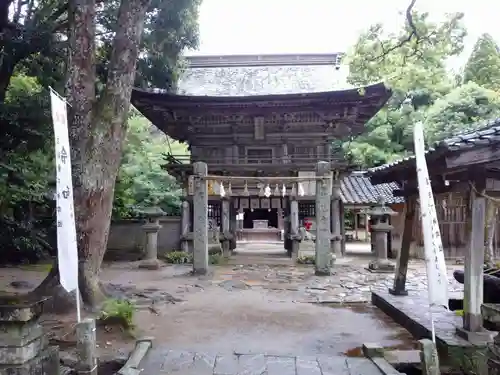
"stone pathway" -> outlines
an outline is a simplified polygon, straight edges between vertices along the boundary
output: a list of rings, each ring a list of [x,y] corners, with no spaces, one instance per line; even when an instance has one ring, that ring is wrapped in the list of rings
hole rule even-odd
[[[182,351],[160,350],[153,350],[146,358],[140,369],[142,375],[160,375],[164,374],[175,375],[380,375],[381,371],[367,358],[354,358],[322,356],[314,357],[306,357],[276,356],[260,354],[252,354],[210,355],[199,353]]]

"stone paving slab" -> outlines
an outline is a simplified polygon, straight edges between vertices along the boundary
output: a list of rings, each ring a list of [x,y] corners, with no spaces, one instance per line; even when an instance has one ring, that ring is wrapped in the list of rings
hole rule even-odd
[[[310,356],[276,356],[261,354],[245,354],[241,355],[233,354],[218,354],[214,355],[184,351],[153,349],[141,364],[141,375],[161,375],[165,374],[174,375],[381,375],[381,371],[368,358],[352,358],[337,356]]]
[[[416,338],[431,338],[431,325],[427,293],[425,292],[416,293],[410,292],[408,296],[394,296],[385,291],[374,291],[372,294],[372,303],[393,319],[397,323],[404,327]],[[433,317],[436,336],[437,341],[447,346],[470,347],[472,344],[456,335],[456,327],[462,326],[462,317],[458,316],[452,311],[444,309],[433,312]]]

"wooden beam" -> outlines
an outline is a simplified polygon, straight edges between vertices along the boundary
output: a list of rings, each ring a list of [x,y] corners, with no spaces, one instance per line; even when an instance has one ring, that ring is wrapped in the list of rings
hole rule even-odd
[[[500,160],[500,145],[496,145],[494,146],[482,147],[478,147],[464,151],[456,151],[451,155],[446,157],[446,165],[448,169],[462,168],[466,166],[472,166],[481,164],[485,164],[493,162]]]

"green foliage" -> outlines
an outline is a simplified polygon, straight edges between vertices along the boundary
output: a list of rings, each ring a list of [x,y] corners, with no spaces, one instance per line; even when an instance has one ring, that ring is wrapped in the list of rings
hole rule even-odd
[[[446,68],[447,59],[458,55],[463,49],[463,42],[466,32],[462,24],[463,14],[452,14],[444,22],[437,24],[430,21],[428,14],[412,13],[418,37],[407,38],[411,33],[408,24],[395,34],[386,34],[380,24],[370,27],[368,31],[361,35],[348,57],[350,72],[348,79],[349,83],[360,86],[384,80],[393,89],[393,95],[386,106],[367,124],[365,133],[343,147],[354,162],[366,168],[390,162],[411,154],[413,149],[413,125],[419,121],[424,121],[428,141],[433,142],[441,140],[459,130],[467,129],[478,121],[487,120],[498,114],[498,99],[495,93],[472,83],[462,86],[460,80],[450,75]]]
[[[297,263],[300,264],[308,265],[315,264],[315,256],[311,255],[302,255],[304,256],[299,256],[297,259]]]
[[[148,8],[145,20],[140,56],[137,62],[137,69],[135,85],[144,88],[160,88],[175,92],[182,67],[181,53],[185,49],[197,48],[198,40],[198,11],[202,0],[152,0]],[[102,4],[98,14],[98,22],[103,31],[100,37],[100,49],[98,54],[99,64],[97,69],[101,84],[107,81],[107,67],[111,53],[111,45],[117,18],[120,1],[114,0]]]
[[[181,189],[175,179],[166,172],[162,167],[165,163],[164,155],[168,152],[178,155],[188,155],[187,146],[169,139],[161,132],[142,116],[133,114],[129,121],[129,127],[124,147],[122,162],[116,184],[114,205],[113,210],[114,217],[124,218],[138,215],[141,210],[154,206],[159,207],[168,214],[177,214],[180,206]]]
[[[3,133],[0,143],[0,153],[2,157],[0,164],[0,244],[5,251],[1,252],[0,262],[7,263],[33,262],[45,257],[52,249],[46,238],[48,228],[36,217],[48,209],[50,184],[53,179],[52,169],[53,151],[51,143],[49,114],[47,96],[47,92],[43,90],[36,79],[22,74],[11,77],[9,89],[6,93],[4,103],[0,103],[0,122]]]
[[[466,64],[464,71],[464,75],[463,79],[465,83],[472,81],[479,85],[492,90],[500,91],[500,50],[497,44],[489,34],[483,34],[478,40],[475,45],[473,51]]]
[[[428,143],[433,143],[458,133],[464,131],[483,126],[486,121],[496,118],[500,116],[500,94],[496,92],[480,86],[473,82],[470,82],[466,84],[456,88],[448,94],[435,102],[428,110],[426,119],[425,128]]]
[[[192,254],[186,252],[180,251],[174,251],[166,254],[165,259],[167,263],[172,264],[188,264],[192,263],[193,259]],[[223,255],[219,246],[218,248],[215,247],[209,248],[209,264],[215,265],[219,265],[224,264],[226,260]]]
[[[192,263],[192,255],[189,253],[181,251],[174,251],[166,254],[165,259],[169,264],[179,264]]]
[[[134,323],[133,321],[135,313],[135,307],[133,303],[128,300],[116,299],[109,299],[105,301],[100,314],[99,320],[105,324],[117,324],[122,326],[127,329],[130,329],[134,327]]]

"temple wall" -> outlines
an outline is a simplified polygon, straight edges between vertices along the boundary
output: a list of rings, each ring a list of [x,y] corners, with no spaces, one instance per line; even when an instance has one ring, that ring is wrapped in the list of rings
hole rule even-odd
[[[145,235],[141,225],[145,224],[140,220],[121,220],[112,222],[108,240],[108,252],[141,253],[144,247]],[[160,254],[180,249],[181,221],[181,217],[166,217],[159,220],[162,226],[159,232],[158,239],[158,253]]]

